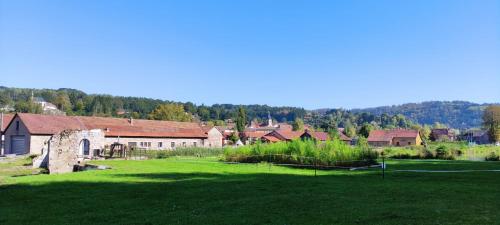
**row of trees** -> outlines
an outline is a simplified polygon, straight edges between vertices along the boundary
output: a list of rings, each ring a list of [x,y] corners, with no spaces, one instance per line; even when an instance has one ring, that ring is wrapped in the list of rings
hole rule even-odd
[[[231,119],[235,119],[239,113],[240,105],[224,104],[216,104],[211,106],[199,105],[190,102],[184,103],[145,98],[113,96],[109,95],[89,95],[81,91],[73,89],[29,89],[0,87],[0,108],[13,107],[16,112],[20,112],[41,113],[41,109],[38,104],[33,104],[31,100],[32,96],[44,98],[48,102],[52,103],[57,106],[59,110],[66,112],[67,115],[82,115],[105,116],[122,117],[168,119],[168,117],[165,111],[179,111],[181,107],[187,116],[181,116],[181,120],[185,120],[191,115],[191,120],[209,121],[212,123],[220,125],[224,120]],[[267,118],[268,111],[272,117],[281,122],[288,121],[292,121],[296,118],[303,118],[306,113],[305,109],[293,107],[273,107],[265,105],[247,105],[242,106],[248,118],[260,120]]]

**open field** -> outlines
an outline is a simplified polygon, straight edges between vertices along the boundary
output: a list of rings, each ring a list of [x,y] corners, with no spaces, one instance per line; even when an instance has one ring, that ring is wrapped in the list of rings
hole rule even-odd
[[[500,172],[442,173],[422,173],[400,172],[395,170],[424,169],[440,170],[485,169],[500,169],[500,162],[439,161],[395,160],[389,161],[385,181],[381,176],[380,169],[357,171],[338,170],[330,171],[319,171],[316,178],[313,170],[289,168],[262,164],[226,164],[218,162],[216,158],[201,159],[184,157],[142,161],[98,161],[94,163],[112,166],[112,170],[83,172],[60,175],[43,175],[14,177],[8,176],[0,187],[0,224],[238,224],[500,224]]]

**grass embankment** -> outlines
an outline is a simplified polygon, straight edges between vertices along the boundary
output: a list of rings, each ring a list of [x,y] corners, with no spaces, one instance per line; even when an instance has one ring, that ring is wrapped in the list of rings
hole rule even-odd
[[[318,142],[311,140],[302,140],[299,139],[288,142],[280,142],[269,144],[264,144],[258,143],[254,145],[249,145],[236,148],[226,148],[224,152],[224,157],[226,161],[233,162],[243,162],[247,163],[266,162],[289,164],[324,166],[322,167],[335,166],[363,166],[376,164],[377,153],[373,151],[365,144],[361,144],[357,146],[350,146],[337,139],[331,140],[324,142]]]
[[[465,142],[430,142],[426,149],[424,146],[396,147],[390,147],[379,149],[379,151],[383,150],[386,156],[390,158],[401,159],[433,159],[456,160],[469,160],[482,161],[493,156],[493,158],[500,155],[500,147],[491,145],[478,145],[470,146]]]
[[[111,166],[111,170],[82,172],[59,175],[42,175],[18,177],[9,177],[9,185],[0,185],[0,224],[66,224],[232,224],[467,224],[494,224],[500,222],[500,191],[500,177],[498,173],[488,172],[460,173],[416,173],[394,172],[403,169],[422,169],[445,170],[468,169],[500,169],[500,162],[438,161],[434,160],[388,161],[386,178],[382,181],[380,169],[358,171],[338,170],[319,171],[316,178],[312,170],[257,164],[226,164],[213,159],[187,159],[175,157],[161,160],[132,161],[118,160],[93,162]]]

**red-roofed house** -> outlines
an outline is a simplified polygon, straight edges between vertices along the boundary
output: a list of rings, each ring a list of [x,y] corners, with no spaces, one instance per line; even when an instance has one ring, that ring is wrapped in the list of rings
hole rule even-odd
[[[130,147],[138,147],[148,149],[173,149],[179,147],[221,147],[223,135],[215,128],[205,129],[197,123],[132,119],[99,117],[48,115],[22,113],[18,113],[14,117],[5,130],[5,154],[40,154],[43,148],[45,148],[48,141],[53,135],[64,130],[103,130],[106,142],[102,145],[110,145],[116,143],[124,144]]]
[[[262,141],[267,142],[278,142],[275,140],[284,141],[289,141],[300,138],[301,136],[304,132],[298,131],[279,130],[275,130],[267,134],[262,137]]]
[[[314,132],[307,130],[306,131],[301,137],[302,138],[311,138],[315,139],[319,141],[325,141],[329,139],[329,134],[326,132]],[[347,144],[351,144],[352,139],[348,137],[339,130],[338,135],[339,133],[339,139]]]
[[[0,116],[0,155],[3,155],[4,153],[5,146],[5,141],[4,132],[7,126],[13,118],[14,116],[14,114],[5,114],[1,113]]]
[[[422,140],[418,130],[412,130],[396,129],[394,130],[375,130],[371,131],[367,140],[370,145],[375,146],[405,146],[422,145]]]

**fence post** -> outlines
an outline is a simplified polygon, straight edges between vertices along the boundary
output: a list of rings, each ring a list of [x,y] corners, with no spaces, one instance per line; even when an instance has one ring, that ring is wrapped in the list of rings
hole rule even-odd
[[[383,179],[385,179],[385,159],[384,152],[382,152],[382,162],[383,160],[382,165],[382,171]]]
[[[317,166],[318,162],[317,164],[317,159],[315,159],[314,172],[315,170],[315,178],[317,175]]]
[[[269,153],[269,157],[268,161],[269,167],[269,171],[271,171],[271,153]]]

